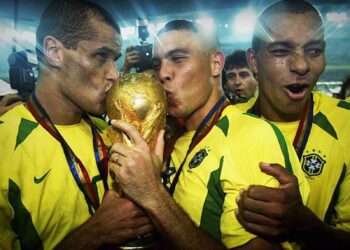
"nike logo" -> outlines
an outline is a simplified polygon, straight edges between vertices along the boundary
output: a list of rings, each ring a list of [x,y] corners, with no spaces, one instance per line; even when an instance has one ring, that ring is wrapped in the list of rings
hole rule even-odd
[[[42,177],[38,178],[35,176],[34,177],[34,182],[35,184],[39,184],[44,180],[51,170],[50,168]]]

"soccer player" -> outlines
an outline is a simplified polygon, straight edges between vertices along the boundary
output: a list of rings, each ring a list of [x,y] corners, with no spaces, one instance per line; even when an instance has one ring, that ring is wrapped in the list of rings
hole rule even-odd
[[[143,208],[148,213],[160,233],[177,249],[220,249],[225,248],[250,249],[280,249],[280,245],[246,232],[235,218],[234,211],[237,207],[235,201],[241,189],[255,183],[276,188],[277,180],[259,171],[259,161],[277,162],[285,166],[296,175],[300,177],[300,189],[306,201],[308,188],[303,177],[294,149],[285,140],[279,130],[256,117],[243,114],[228,102],[222,91],[221,76],[224,63],[224,57],[218,46],[215,34],[207,32],[197,24],[186,20],[175,20],[168,23],[159,32],[154,47],[154,66],[166,92],[169,113],[174,117],[185,119],[185,133],[176,141],[171,156],[166,162],[166,168],[163,174],[163,179],[168,191],[159,180],[162,163],[162,140],[158,137],[155,152],[151,151],[136,129],[122,121],[113,121],[112,124],[123,130],[135,144],[131,147],[116,143],[111,149],[110,165],[124,193]]]
[[[286,138],[292,142],[300,160],[302,170],[310,185],[310,196],[306,207],[302,204],[296,183],[291,181],[293,176],[275,165],[262,164],[261,168],[264,172],[275,176],[280,182],[280,188],[276,189],[259,186],[253,186],[243,192],[238,202],[239,208],[238,218],[245,228],[252,232],[265,237],[283,236],[300,242],[308,249],[348,249],[350,244],[350,156],[349,152],[350,144],[350,104],[346,102],[313,91],[316,83],[325,68],[325,52],[324,27],[322,19],[317,9],[311,4],[305,1],[290,1],[286,0],[275,3],[265,9],[259,16],[254,33],[252,48],[248,50],[248,60],[259,80],[259,95],[257,100],[248,111],[270,121],[281,129]]]
[[[141,209],[128,199],[123,199],[114,191],[109,191],[107,182],[108,164],[106,143],[88,112],[100,114],[104,111],[106,93],[118,78],[118,72],[114,61],[120,57],[121,39],[120,28],[109,13],[98,5],[84,1],[68,1],[57,0],[48,5],[41,17],[37,31],[38,57],[40,64],[40,72],[35,91],[28,101],[13,108],[0,117],[0,249],[98,249],[108,244],[120,244],[139,235],[149,233],[153,228],[148,218]]]

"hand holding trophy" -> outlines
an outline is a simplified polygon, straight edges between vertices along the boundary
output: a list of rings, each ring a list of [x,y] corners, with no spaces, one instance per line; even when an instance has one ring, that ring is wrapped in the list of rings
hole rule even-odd
[[[164,91],[159,80],[155,75],[154,71],[149,70],[141,73],[136,73],[128,74],[120,78],[116,84],[110,89],[107,96],[106,105],[107,114],[110,119],[124,120],[130,124],[134,125],[152,150],[160,130],[165,128],[166,118],[166,113],[167,105]],[[141,236],[133,241],[129,242],[118,248],[122,249],[139,249],[152,248],[157,243],[155,235],[151,234],[149,235]],[[122,143],[132,147],[132,143],[128,136],[119,129],[111,126],[108,131],[108,136],[112,143]]]

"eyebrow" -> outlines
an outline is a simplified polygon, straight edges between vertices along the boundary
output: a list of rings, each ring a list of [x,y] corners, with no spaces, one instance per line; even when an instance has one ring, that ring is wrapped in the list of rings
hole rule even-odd
[[[99,48],[98,48],[94,51],[94,55],[95,54],[102,52],[105,52],[111,54],[113,54],[117,60],[119,58],[122,56],[121,52],[116,50],[109,47],[104,46]]]
[[[168,58],[174,55],[175,54],[179,53],[184,54],[190,54],[190,51],[187,49],[181,48],[177,48],[179,49],[174,49],[167,52],[164,57],[167,58]],[[155,62],[159,62],[160,60],[161,59],[157,56],[156,56],[152,58],[152,61]]]
[[[267,48],[270,49],[273,47],[278,46],[283,46],[288,48],[292,48],[294,47],[291,42],[287,41],[275,41],[277,42],[273,42],[268,45]],[[305,47],[315,45],[320,45],[324,46],[325,45],[325,41],[320,39],[321,40],[312,40],[308,42],[304,45],[302,46]]]

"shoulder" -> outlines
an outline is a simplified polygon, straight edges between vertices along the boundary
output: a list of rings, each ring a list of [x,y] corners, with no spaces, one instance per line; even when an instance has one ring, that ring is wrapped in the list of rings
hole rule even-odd
[[[317,92],[313,93],[314,101],[314,114],[313,123],[318,126],[336,139],[340,137],[345,136],[350,140],[350,103],[344,100],[340,100],[326,95],[321,93]]]
[[[1,116],[0,117],[0,135],[4,135],[5,132],[11,134],[17,131],[16,128],[17,128],[21,125],[25,127],[37,124],[37,123],[34,118],[30,113],[25,107],[24,104],[22,104],[15,107],[7,112]]]

